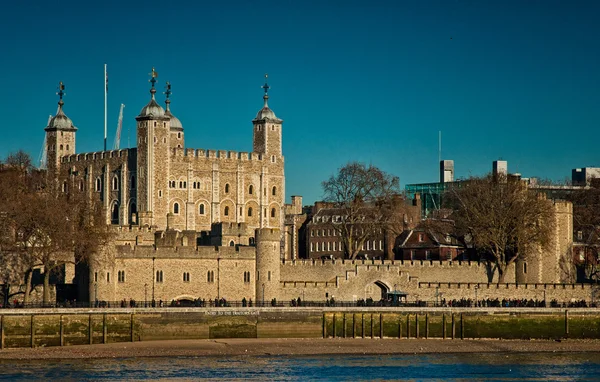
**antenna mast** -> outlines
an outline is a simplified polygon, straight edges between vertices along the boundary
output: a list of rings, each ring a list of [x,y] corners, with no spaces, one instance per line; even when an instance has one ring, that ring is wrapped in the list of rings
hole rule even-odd
[[[105,79],[104,98],[104,151],[108,150],[107,149],[107,97],[108,85],[107,68],[107,64],[104,64],[104,75]]]

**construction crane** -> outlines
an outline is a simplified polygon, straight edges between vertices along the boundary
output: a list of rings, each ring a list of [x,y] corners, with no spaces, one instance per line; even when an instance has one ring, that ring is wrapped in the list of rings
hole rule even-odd
[[[124,104],[121,104],[119,116],[118,121],[118,125],[115,137],[113,148],[114,150],[118,150],[120,145],[120,140],[122,128],[123,114],[123,110],[125,106]]]
[[[44,138],[43,145],[40,152],[38,160],[39,162],[39,169],[46,169],[47,165],[47,147],[46,134],[44,134]],[[52,115],[49,115],[47,123],[46,127],[50,125],[49,124],[52,118]]]

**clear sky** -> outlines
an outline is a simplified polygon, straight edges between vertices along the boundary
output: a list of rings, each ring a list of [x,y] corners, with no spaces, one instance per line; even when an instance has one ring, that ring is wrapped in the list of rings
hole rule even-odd
[[[0,157],[22,148],[38,159],[48,116],[56,112],[58,82],[66,83],[65,111],[77,127],[77,152],[101,151],[104,127],[103,66],[109,64],[108,143],[112,147],[121,102],[125,104],[121,149],[135,142],[135,117],[149,99],[149,73],[154,65],[162,92],[165,80],[172,82],[172,111],[183,123],[188,148],[252,151],[252,120],[262,105],[263,74],[269,72],[270,106],[283,121],[287,201],[290,195],[303,195],[306,205],[322,198],[321,182],[350,160],[371,163],[399,177],[402,184],[438,181],[438,131],[442,131],[442,159],[454,159],[457,178],[489,173],[492,160],[507,159],[510,172],[558,180],[569,177],[572,167],[599,166],[600,123],[600,1],[288,1],[35,1],[6,1],[0,14],[0,70],[3,89],[0,94],[3,129]],[[157,93],[157,100],[163,104],[164,94]]]

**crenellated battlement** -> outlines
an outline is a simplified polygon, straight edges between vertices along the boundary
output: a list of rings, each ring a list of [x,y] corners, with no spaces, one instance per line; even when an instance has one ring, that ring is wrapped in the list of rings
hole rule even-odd
[[[243,161],[263,161],[263,155],[255,152],[240,152],[229,150],[220,150],[198,149],[186,148],[188,149],[178,148],[173,148],[173,155],[177,156],[181,156],[189,158],[194,158],[199,160],[204,159],[238,160]]]
[[[100,160],[112,158],[127,158],[131,149],[123,149],[119,150],[115,150],[105,151],[86,153],[74,154],[66,156],[61,157],[61,163],[73,163],[79,162]]]
[[[363,265],[392,266],[414,268],[449,268],[453,269],[460,268],[478,268],[485,267],[484,263],[472,261],[466,261],[412,260],[371,260],[327,259],[302,259],[298,260],[282,260],[282,266],[288,266],[292,267],[303,266],[314,266],[337,267],[345,270],[348,266]]]
[[[472,289],[476,289],[480,291],[491,290],[551,290],[585,290],[590,292],[594,289],[592,284],[571,284],[549,283],[528,283],[524,284],[518,283],[477,283],[433,282],[419,282],[417,286],[421,289]]]
[[[202,259],[230,259],[251,260],[255,260],[255,250],[253,247],[233,246],[205,246],[193,247],[189,246],[177,247],[157,247],[153,245],[118,245],[116,248],[116,258],[126,259],[127,258],[155,258],[164,259],[189,258]]]

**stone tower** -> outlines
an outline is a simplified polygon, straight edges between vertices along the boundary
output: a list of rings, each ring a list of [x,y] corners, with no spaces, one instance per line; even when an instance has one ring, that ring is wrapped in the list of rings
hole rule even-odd
[[[264,94],[263,98],[264,102],[263,108],[259,110],[256,117],[253,121],[253,152],[261,155],[264,164],[261,171],[260,180],[262,190],[260,204],[260,209],[262,212],[260,222],[260,227],[276,227],[283,231],[283,220],[279,217],[284,216],[284,212],[283,208],[284,204],[285,187],[284,176],[284,159],[282,153],[282,120],[276,117],[275,113],[268,107],[268,91],[270,87],[267,82],[268,75],[265,74]]]
[[[263,97],[264,102],[264,106],[258,113],[255,119],[252,121],[254,126],[253,141],[253,152],[263,154],[265,160],[269,160],[274,162],[281,158],[282,152],[282,120],[276,117],[275,113],[268,107],[268,91],[270,87],[266,81],[268,76],[265,74],[265,83],[262,87],[265,93]]]
[[[150,102],[144,107],[136,118],[137,124],[137,163],[138,181],[137,196],[140,225],[157,225],[162,227],[166,226],[166,220],[169,210],[167,181],[169,172],[170,132],[170,117],[165,114],[165,110],[156,102],[155,97],[156,90],[155,86],[157,74],[153,67],[150,81],[152,85],[150,90],[151,98]]]
[[[256,274],[255,278],[256,282],[256,303],[264,301],[268,305],[273,298],[279,299],[280,279],[280,243],[281,231],[277,229],[262,228],[256,230]]]
[[[74,154],[75,152],[75,136],[77,129],[69,118],[64,113],[63,108],[64,102],[63,100],[65,85],[60,81],[58,94],[59,96],[58,109],[56,115],[50,119],[48,126],[45,128],[46,134],[46,139],[47,165],[48,175],[53,179],[58,179],[58,175],[61,157]],[[66,185],[62,187],[68,187]]]

